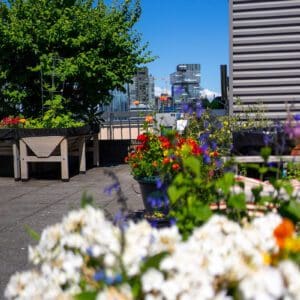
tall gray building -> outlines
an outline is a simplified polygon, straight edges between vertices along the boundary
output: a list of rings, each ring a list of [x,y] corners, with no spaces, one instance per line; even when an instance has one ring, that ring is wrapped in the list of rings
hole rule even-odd
[[[176,70],[177,71],[170,75],[170,79],[172,92],[172,97],[175,105],[179,105],[182,102],[190,102],[200,97],[200,87],[201,75],[200,71],[201,69],[200,64],[178,64]]]
[[[144,104],[149,104],[155,100],[153,99],[154,93],[154,78],[150,75],[147,67],[140,67],[142,68],[138,68],[136,75],[133,79],[133,83],[129,85],[129,98],[130,104],[137,100],[141,103]]]
[[[230,6],[229,5],[230,16],[230,34],[229,109],[231,114],[240,111],[240,106],[235,104],[235,100],[239,97],[244,106],[261,103],[268,117],[272,119],[286,119],[286,103],[293,104],[289,107],[291,111],[300,111],[300,0],[254,0],[250,1],[246,0],[229,0]]]

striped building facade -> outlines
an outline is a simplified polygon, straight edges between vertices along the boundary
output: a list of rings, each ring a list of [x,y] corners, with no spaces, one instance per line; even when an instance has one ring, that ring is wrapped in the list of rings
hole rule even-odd
[[[230,5],[229,9],[230,15],[230,43],[229,94],[229,112],[233,114],[240,111],[255,104],[260,103],[265,111],[265,115],[271,119],[285,119],[288,106],[292,112],[300,112],[300,0],[229,0]],[[236,99],[239,98],[242,105],[236,105]]]

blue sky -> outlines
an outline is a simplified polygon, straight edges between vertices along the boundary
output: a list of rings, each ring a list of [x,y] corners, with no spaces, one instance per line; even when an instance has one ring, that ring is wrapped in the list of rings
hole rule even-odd
[[[201,87],[220,93],[220,64],[228,64],[229,58],[228,11],[228,0],[141,0],[142,6],[142,15],[136,27],[142,36],[144,42],[149,42],[149,48],[153,54],[160,57],[156,60],[148,65],[150,71],[153,76],[157,78],[156,85],[164,89],[167,87],[165,80],[159,80],[163,78],[169,79],[169,74],[175,71],[176,65],[182,63],[201,63]]]

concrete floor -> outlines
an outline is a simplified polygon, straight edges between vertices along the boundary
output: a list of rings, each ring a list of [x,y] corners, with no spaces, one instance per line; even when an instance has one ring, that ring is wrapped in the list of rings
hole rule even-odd
[[[4,299],[3,293],[6,285],[11,275],[17,271],[25,270],[30,268],[27,259],[27,249],[29,244],[35,244],[35,241],[31,239],[24,228],[28,226],[36,231],[40,233],[45,227],[60,221],[63,215],[72,209],[80,208],[81,195],[85,192],[93,196],[94,204],[104,209],[108,216],[112,216],[117,212],[119,207],[115,194],[110,195],[104,194],[104,189],[114,181],[105,173],[105,170],[113,171],[118,176],[122,189],[128,200],[128,207],[132,210],[138,210],[143,208],[141,197],[139,193],[139,187],[131,175],[127,165],[117,165],[119,166],[95,168],[90,170],[84,175],[77,175],[71,178],[69,182],[62,182],[59,180],[39,180],[33,179],[26,182],[16,182],[11,178],[0,177],[0,299]]]

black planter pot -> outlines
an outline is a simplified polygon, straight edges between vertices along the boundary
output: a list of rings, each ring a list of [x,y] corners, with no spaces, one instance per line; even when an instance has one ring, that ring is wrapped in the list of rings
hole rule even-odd
[[[157,183],[158,177],[149,177],[151,178],[136,179],[139,184],[142,197],[145,209],[148,212],[158,211],[162,211],[165,213],[169,212],[168,211],[168,203],[166,195],[166,188],[158,189],[157,187]]]

